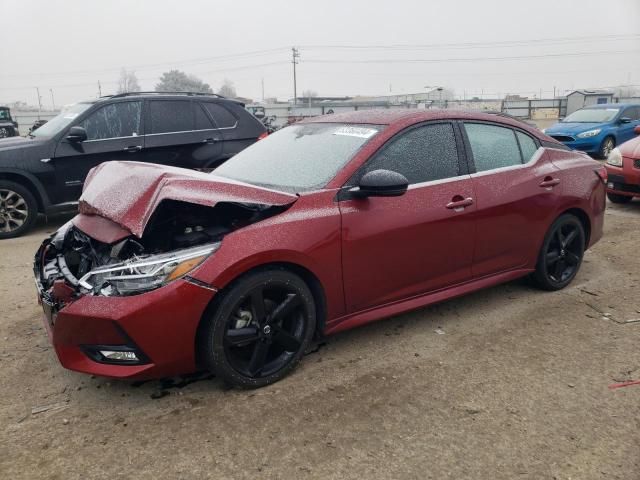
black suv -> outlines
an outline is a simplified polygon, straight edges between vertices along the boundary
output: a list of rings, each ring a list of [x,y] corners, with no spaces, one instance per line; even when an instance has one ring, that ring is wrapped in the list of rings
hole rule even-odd
[[[74,208],[89,170],[100,163],[110,160],[130,160],[156,163],[194,169],[211,169],[266,135],[265,127],[237,101],[215,95],[184,93],[137,92],[103,97],[97,100],[78,103],[52,119],[25,138],[19,137],[0,139],[0,239],[20,236],[28,230],[39,212],[46,214]]]

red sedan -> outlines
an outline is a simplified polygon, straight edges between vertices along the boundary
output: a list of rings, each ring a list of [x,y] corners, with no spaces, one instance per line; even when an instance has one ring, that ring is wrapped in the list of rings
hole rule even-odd
[[[608,175],[607,188],[607,195],[610,201],[614,203],[628,203],[635,197],[640,197],[640,136],[622,144],[617,148],[613,149],[609,155],[606,162],[606,167]],[[634,128],[636,135],[640,135],[640,126]]]
[[[285,128],[241,152],[211,174],[134,162],[108,162],[94,169],[87,180],[76,217],[43,243],[35,258],[35,276],[47,328],[62,365],[75,371],[120,378],[145,378],[175,375],[205,367],[232,384],[247,387],[263,386],[279,380],[294,368],[314,337],[326,335],[528,275],[544,290],[558,290],[569,284],[577,274],[585,251],[602,237],[605,202],[605,169],[585,154],[572,151],[522,122],[494,115],[461,111],[365,111],[319,117]]]

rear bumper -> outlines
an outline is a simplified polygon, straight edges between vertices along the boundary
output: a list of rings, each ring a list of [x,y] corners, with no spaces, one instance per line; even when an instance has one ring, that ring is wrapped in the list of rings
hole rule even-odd
[[[65,301],[57,300],[53,292],[43,290],[36,272],[36,285],[38,289],[38,299],[43,308],[43,320],[51,342],[62,365],[71,370],[107,377],[127,379],[141,379],[158,378],[196,371],[195,345],[197,329],[205,309],[215,294],[213,290],[195,284],[183,279],[177,280],[157,290],[129,297],[109,297],[85,295]],[[100,361],[95,354],[99,348],[135,350],[140,361],[135,364]]]

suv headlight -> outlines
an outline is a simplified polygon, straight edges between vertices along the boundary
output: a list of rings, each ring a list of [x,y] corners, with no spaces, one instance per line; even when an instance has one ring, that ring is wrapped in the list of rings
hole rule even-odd
[[[591,137],[596,136],[601,132],[601,129],[595,129],[584,132],[583,132],[577,135],[577,137],[582,138],[587,138]]]
[[[80,287],[99,295],[108,296],[121,296],[141,293],[158,288],[185,275],[196,267],[210,255],[219,248],[220,242],[198,246],[155,255],[137,257],[123,262],[102,267],[90,271],[79,280]]]
[[[618,167],[622,167],[623,165],[623,161],[621,153],[619,149],[618,148],[614,148],[610,153],[607,158],[606,163],[610,165]]]

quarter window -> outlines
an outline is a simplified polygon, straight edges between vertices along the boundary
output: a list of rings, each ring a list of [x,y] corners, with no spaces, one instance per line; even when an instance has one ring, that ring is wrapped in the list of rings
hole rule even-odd
[[[191,101],[186,101],[179,100],[177,101],[150,101],[150,129],[151,133],[164,133],[190,131],[194,129],[194,118]]]
[[[223,106],[212,102],[208,102],[203,104],[211,115],[219,128],[227,128],[234,127],[237,122],[236,118]]]
[[[516,135],[519,143],[522,154],[523,163],[529,162],[535,153],[537,151],[538,147],[534,140],[530,136],[516,130]]]
[[[476,171],[480,172],[505,167],[523,164],[522,159],[513,129],[493,125],[470,123],[465,123],[464,126],[471,148]]]
[[[131,102],[122,102],[105,105],[78,124],[86,130],[88,140],[94,140],[134,136],[140,134],[140,122],[141,118],[142,102],[138,101]]]
[[[459,172],[458,156],[453,127],[450,123],[437,123],[414,128],[405,133],[401,133],[382,149],[365,167],[361,174],[378,169],[386,169],[400,173],[406,177],[410,184],[426,182],[458,176]]]

